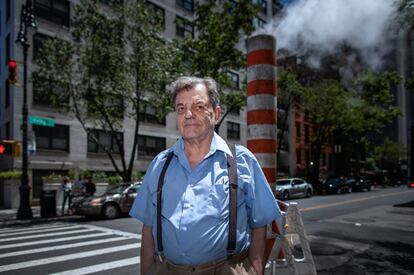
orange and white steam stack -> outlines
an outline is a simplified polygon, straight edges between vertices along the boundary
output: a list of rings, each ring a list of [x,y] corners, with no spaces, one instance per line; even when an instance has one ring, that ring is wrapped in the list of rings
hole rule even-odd
[[[256,35],[246,40],[247,58],[247,125],[248,129],[247,138],[247,148],[256,156],[269,183],[272,185],[276,182],[277,168],[276,152],[277,148],[277,88],[276,45],[276,41],[274,37],[269,35]]]

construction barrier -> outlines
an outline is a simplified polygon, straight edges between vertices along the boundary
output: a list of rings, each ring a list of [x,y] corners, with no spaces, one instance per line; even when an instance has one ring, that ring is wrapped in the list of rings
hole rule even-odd
[[[316,270],[309,244],[308,240],[307,240],[302,219],[297,203],[293,202],[289,203],[285,203],[278,201],[279,206],[283,214],[281,219],[275,221],[267,227],[267,234],[268,244],[267,248],[268,262],[265,273],[267,275],[317,275]],[[298,242],[296,246],[294,242]],[[273,244],[270,248],[269,244]],[[295,249],[300,247],[300,250]]]

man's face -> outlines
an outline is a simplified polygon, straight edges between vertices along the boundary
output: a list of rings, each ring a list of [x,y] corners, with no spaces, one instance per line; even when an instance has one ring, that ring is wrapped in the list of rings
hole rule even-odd
[[[180,91],[177,95],[175,101],[175,107],[177,115],[177,126],[184,140],[189,141],[191,140],[200,141],[212,136],[214,132],[214,128],[220,116],[221,110],[218,105],[214,110],[210,101],[206,87],[202,84],[197,84],[194,88]]]

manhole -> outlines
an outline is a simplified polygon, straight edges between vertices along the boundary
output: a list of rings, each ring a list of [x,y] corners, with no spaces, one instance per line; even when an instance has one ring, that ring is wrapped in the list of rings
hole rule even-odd
[[[336,255],[341,255],[346,254],[348,250],[345,249],[341,247],[334,245],[327,244],[326,242],[313,242],[309,244],[313,255],[327,255],[331,256]]]

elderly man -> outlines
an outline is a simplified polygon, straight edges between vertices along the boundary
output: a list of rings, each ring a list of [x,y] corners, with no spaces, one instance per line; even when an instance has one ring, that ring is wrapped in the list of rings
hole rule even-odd
[[[173,93],[172,100],[175,107],[177,126],[182,137],[170,148],[162,152],[153,160],[148,169],[142,185],[129,215],[142,221],[141,274],[263,274],[265,259],[265,226],[281,216],[275,199],[260,167],[252,153],[242,146],[230,146],[213,130],[221,115],[216,84],[211,78],[180,77],[173,84]],[[231,163],[235,168],[231,171]]]

